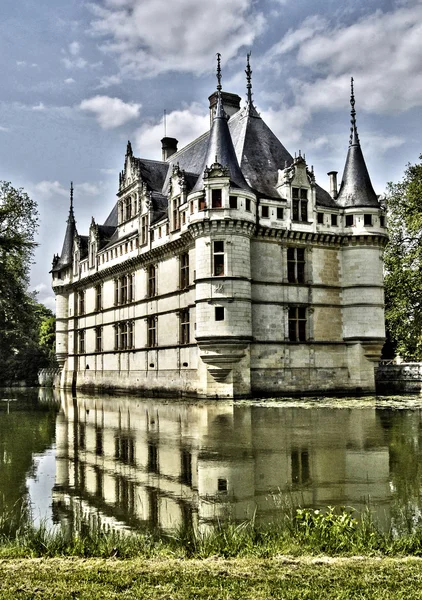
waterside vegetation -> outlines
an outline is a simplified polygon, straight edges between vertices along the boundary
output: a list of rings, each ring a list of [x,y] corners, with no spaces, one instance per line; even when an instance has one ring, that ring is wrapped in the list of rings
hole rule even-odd
[[[422,523],[405,532],[381,531],[372,520],[369,510],[359,517],[351,509],[328,507],[326,511],[310,509],[298,509],[290,515],[286,513],[278,522],[267,525],[256,525],[253,519],[242,523],[220,522],[202,532],[194,528],[181,528],[170,533],[150,530],[140,531],[107,531],[97,528],[86,528],[81,536],[58,528],[50,530],[44,525],[36,527],[26,521],[20,524],[6,516],[0,517],[0,558],[54,557],[141,558],[203,559],[212,557],[231,558],[273,558],[281,555],[300,556],[326,555],[331,556],[422,556]]]

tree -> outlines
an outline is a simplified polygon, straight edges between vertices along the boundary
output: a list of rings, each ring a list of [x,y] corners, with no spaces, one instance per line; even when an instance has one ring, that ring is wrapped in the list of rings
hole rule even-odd
[[[52,318],[52,313],[36,301],[35,295],[28,292],[30,265],[35,244],[34,239],[38,224],[37,204],[21,189],[15,189],[9,182],[0,182],[0,350],[0,385],[18,380],[35,383],[37,370],[42,366],[46,366],[48,353],[40,345],[40,328],[43,318]]]
[[[422,361],[422,155],[419,164],[407,165],[402,181],[388,184],[387,197],[388,225],[390,240],[385,253],[385,269],[386,315],[387,333],[398,354],[407,360]]]

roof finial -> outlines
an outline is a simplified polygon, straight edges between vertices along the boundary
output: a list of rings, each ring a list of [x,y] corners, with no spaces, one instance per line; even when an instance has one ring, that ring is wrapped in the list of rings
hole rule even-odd
[[[218,83],[217,87],[217,91],[220,93],[222,89],[221,80],[221,54],[219,53],[217,53],[217,79]]]
[[[251,81],[252,71],[250,65],[250,59],[251,53],[250,51],[247,55],[247,66],[245,71],[247,79],[247,99],[249,104],[252,104],[252,85]]]
[[[71,181],[70,188],[70,211],[73,212],[73,192],[74,190],[73,185],[73,181]]]
[[[359,144],[359,139],[357,130],[356,119],[355,103],[354,90],[354,80],[351,76],[351,96],[350,100],[351,108],[351,124],[350,137],[350,141],[349,145]]]

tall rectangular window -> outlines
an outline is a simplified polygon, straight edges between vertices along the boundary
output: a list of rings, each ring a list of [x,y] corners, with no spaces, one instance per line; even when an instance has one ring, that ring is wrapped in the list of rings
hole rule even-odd
[[[78,340],[79,348],[79,353],[81,354],[85,353],[85,330],[79,330]]]
[[[125,200],[125,219],[128,220],[132,217],[132,204],[131,197],[126,197]]]
[[[127,303],[127,290],[128,292],[127,283],[127,276],[125,275],[120,278],[120,303],[123,304]]]
[[[185,449],[182,449],[180,457],[181,459],[181,482],[186,485],[191,486],[192,484],[192,453]]]
[[[102,352],[102,327],[100,326],[98,328],[97,326],[95,330],[96,334],[96,352]]]
[[[319,224],[323,224],[324,222],[324,213],[320,212],[318,212],[317,215],[317,223]]]
[[[308,190],[306,189],[293,187],[292,190],[292,221],[301,221],[306,222],[308,219]]]
[[[132,273],[127,276],[128,284],[128,302],[132,302],[134,299],[134,273]]]
[[[189,309],[184,309],[180,311],[180,344],[190,344],[190,320]]]
[[[213,276],[220,276],[224,275],[224,241],[213,241]]]
[[[147,470],[147,472],[159,474],[158,446],[155,441],[148,441],[148,446]]]
[[[148,296],[151,297],[155,296],[157,292],[156,279],[156,266],[154,265],[150,265],[148,269]]]
[[[80,291],[78,294],[78,315],[84,315],[85,313],[85,291]]]
[[[141,218],[141,244],[143,245],[147,243],[148,241],[148,216],[146,215]]]
[[[222,208],[222,190],[220,189],[212,189],[211,192],[212,196],[211,201],[212,199],[212,208]]]
[[[287,274],[289,283],[305,283],[305,248],[287,248]]]
[[[306,307],[290,307],[289,310],[288,315],[289,337],[289,341],[297,342],[300,341],[306,341]]]
[[[185,253],[180,256],[180,288],[183,289],[187,288],[189,285],[189,253]]]
[[[180,197],[173,199],[172,204],[172,229],[175,230],[179,229],[180,227],[179,213]]]
[[[102,288],[101,284],[100,284],[96,286],[95,291],[96,296],[95,309],[97,312],[102,310]]]
[[[119,332],[120,336],[119,343],[119,349],[123,350],[127,349],[127,323],[125,322],[119,324]]]
[[[277,218],[278,220],[282,220],[284,215],[283,214],[283,207],[277,207]]]
[[[331,226],[338,226],[338,215],[336,214],[331,214]]]
[[[201,211],[205,210],[206,208],[206,203],[205,196],[203,196],[199,199],[198,204],[198,210]]]
[[[157,344],[157,329],[156,324],[157,320],[156,316],[151,316],[147,318],[147,343],[148,347],[155,347]]]
[[[310,482],[310,477],[309,454],[307,450],[292,450],[291,457],[292,483],[300,485],[300,484],[304,485]]]
[[[114,327],[115,341],[114,346],[115,350],[118,350],[119,348],[119,325],[115,323]]]
[[[120,280],[116,279],[114,281],[114,304],[116,307],[119,303],[119,281]]]
[[[134,347],[134,323],[135,322],[131,321],[127,323],[127,338],[128,348],[130,349]]]
[[[354,223],[354,216],[352,215],[346,215],[345,219],[346,221],[346,226],[348,227],[352,227]]]
[[[223,321],[225,316],[224,313],[224,307],[220,306],[216,306],[215,309],[215,321]]]
[[[364,226],[372,226],[373,222],[372,221],[372,214],[364,214]]]
[[[261,214],[262,218],[268,218],[269,216],[269,207],[267,206],[262,206],[261,209]]]

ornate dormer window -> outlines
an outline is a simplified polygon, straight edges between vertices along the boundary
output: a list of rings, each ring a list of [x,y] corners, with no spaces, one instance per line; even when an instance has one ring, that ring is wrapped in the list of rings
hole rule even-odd
[[[304,188],[292,187],[292,220],[297,221],[308,222],[308,189]]]

